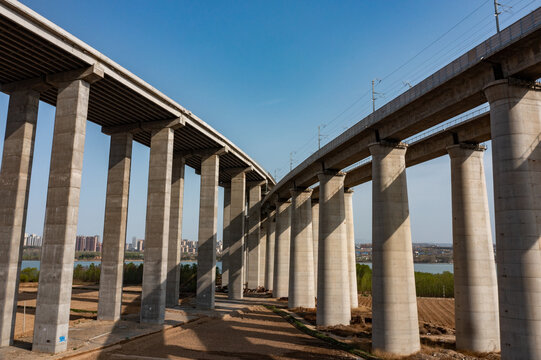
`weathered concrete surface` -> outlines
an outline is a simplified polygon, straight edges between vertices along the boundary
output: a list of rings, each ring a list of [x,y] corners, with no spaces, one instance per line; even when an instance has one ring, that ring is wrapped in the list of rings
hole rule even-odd
[[[354,229],[353,202],[353,190],[349,189],[345,189],[344,194],[345,208],[346,218],[347,240],[348,271],[349,286],[350,294],[350,304],[351,308],[357,308],[358,306],[357,280],[356,271],[355,238]]]
[[[274,267],[275,245],[275,229],[276,223],[275,214],[275,210],[270,210],[268,215],[267,228],[266,226],[267,238],[267,254],[265,264],[265,285],[264,285],[267,290],[272,290],[274,278]]]
[[[265,268],[267,252],[267,228],[268,216],[261,220],[260,228],[260,232],[259,249],[260,247],[259,256],[259,282],[260,286],[265,286],[266,276]]]
[[[173,307],[178,305],[179,296],[180,274],[181,249],[182,231],[182,220],[183,208],[184,186],[185,162],[185,158],[178,153],[174,153],[173,158],[171,182],[171,199],[170,212],[169,235],[168,249],[167,272],[166,295],[166,307]]]
[[[273,297],[280,298],[288,297],[289,284],[290,234],[290,201],[276,201],[276,217],[275,240],[274,270],[272,291]]]
[[[23,241],[26,221],[29,188],[31,175],[36,125],[39,102],[39,93],[31,90],[14,92],[10,95],[0,176],[0,229],[0,347],[11,345],[13,341],[18,288]]]
[[[118,321],[121,313],[124,257],[128,211],[133,134],[129,133],[120,133],[111,135],[110,142],[110,148],[105,213],[103,239],[103,246],[101,266],[98,308],[98,320]]]
[[[381,351],[398,355],[406,355],[419,351],[420,347],[412,248],[405,166],[406,145],[374,143],[369,147],[372,155],[373,239],[373,269],[372,292],[373,299],[372,340],[373,348]]]
[[[222,287],[228,286],[229,282],[229,254],[230,238],[229,234],[230,218],[231,191],[231,184],[229,183],[223,185],[224,191],[224,197],[223,220],[223,225],[222,242],[223,246],[222,257]]]
[[[289,288],[288,307],[291,309],[300,307],[307,308],[315,308],[315,296],[313,274],[313,249],[311,213],[312,213],[311,200],[312,189],[291,189],[292,200],[291,207],[291,228],[290,251]]]
[[[450,156],[452,192],[454,282],[456,345],[457,349],[477,352],[481,353],[499,351],[499,330],[497,282],[490,219],[483,161],[484,148],[476,145],[458,144],[447,148]]]
[[[78,217],[80,190],[88,104],[90,84],[81,79],[62,84],[58,91],[49,178],[43,239],[40,264],[40,273],[34,331],[33,350],[42,352],[55,353],[66,350],[67,343],[73,268]]]
[[[351,314],[348,271],[347,242],[347,236],[344,194],[344,173],[333,171],[328,171],[319,173],[320,189],[319,214],[319,222],[318,276],[316,321],[318,326],[330,326],[342,324],[349,325],[351,318]]]
[[[249,182],[248,187],[249,196],[248,203],[248,225],[247,248],[247,285],[248,289],[256,289],[263,284],[259,283],[260,277],[260,234],[261,212],[261,182]]]
[[[165,314],[165,307],[169,230],[171,195],[171,184],[173,153],[174,129],[164,128],[153,132],[151,141],[146,219],[143,280],[141,311],[140,317],[142,323],[163,323]]]
[[[315,199],[311,198],[312,214],[312,228],[313,244],[313,248],[314,280],[314,287],[315,293],[317,296],[318,272],[318,255],[319,243],[318,238],[319,240],[319,199]]]
[[[243,299],[243,283],[244,261],[244,252],[243,248],[244,240],[244,220],[245,204],[246,200],[245,196],[246,184],[244,171],[233,175],[231,182],[231,202],[230,207],[229,244],[229,280],[228,293],[229,299]]]
[[[201,168],[200,212],[199,217],[198,254],[197,285],[196,299],[197,307],[201,309],[214,309],[215,303],[216,252],[217,228],[218,192],[219,170],[219,155],[211,155],[202,159]]]
[[[501,354],[503,359],[541,359],[541,353],[541,148],[538,143],[541,136],[541,92],[524,86],[509,84],[507,80],[501,80],[488,85],[484,90],[490,105],[494,186],[498,284],[501,339]]]

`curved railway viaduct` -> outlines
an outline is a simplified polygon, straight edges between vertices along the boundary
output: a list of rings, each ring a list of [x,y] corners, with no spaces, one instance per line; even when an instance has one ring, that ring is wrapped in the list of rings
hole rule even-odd
[[[372,180],[373,222],[373,349],[397,355],[407,355],[420,350],[407,189],[406,168],[448,154],[451,165],[457,349],[482,352],[501,350],[503,359],[541,359],[541,178],[540,174],[541,92],[536,80],[541,77],[541,7],[499,32],[345,131],[290,172],[277,184],[257,163],[195,115],[87,45],[19,3],[9,0],[0,0],[0,90],[10,95],[5,141],[0,176],[0,334],[0,347],[12,343],[22,237],[24,229],[38,102],[43,101],[56,106],[55,123],[33,345],[34,350],[54,353],[66,350],[75,236],[86,120],[99,124],[111,138],[98,318],[113,321],[119,318],[132,141],[150,146],[148,197],[141,322],[163,323],[165,308],[178,302],[179,242],[181,230],[184,166],[189,165],[201,174],[197,306],[203,309],[213,309],[217,202],[218,186],[224,186],[224,231],[223,285],[228,285],[229,298],[242,300],[244,287],[271,289],[274,297],[288,297],[288,307],[317,307],[317,325],[329,326],[350,323],[352,307],[357,307],[352,198],[352,187]],[[484,141],[492,140],[497,256],[494,261],[483,161]],[[487,110],[449,121],[488,102]]]

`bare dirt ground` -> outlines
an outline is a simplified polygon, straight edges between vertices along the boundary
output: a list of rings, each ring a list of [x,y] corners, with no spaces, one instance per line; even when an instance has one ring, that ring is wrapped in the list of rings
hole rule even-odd
[[[455,351],[454,299],[448,298],[417,298],[419,323],[419,330],[421,338],[422,348],[420,353],[403,359],[421,360],[430,359],[463,359],[467,360],[476,359],[496,360],[500,359],[500,355],[495,353],[485,354],[468,354]],[[372,300],[370,296],[359,296],[359,308],[352,310],[352,324],[348,326],[318,327],[318,329],[338,336],[344,341],[349,343],[360,349],[368,352],[371,348],[371,312]],[[315,326],[315,309],[295,309],[296,313]]]
[[[292,326],[281,317],[261,306],[252,306],[249,311],[245,311],[228,315],[221,319],[205,317],[190,323],[159,333],[130,341],[117,348],[97,354],[88,354],[77,357],[78,360],[148,359],[300,359],[345,359],[355,359],[343,351],[332,349],[324,342],[307,335],[301,332]]]
[[[73,285],[70,318],[70,326],[83,322],[94,320],[97,318],[98,299],[98,286],[93,284]],[[15,330],[15,339],[32,336],[33,332],[34,321],[37,292],[38,287],[37,283],[21,283],[19,288],[18,303]],[[122,311],[122,315],[138,313],[140,306],[141,286],[134,286],[132,287],[124,287]],[[26,314],[24,314],[25,309],[26,304]]]

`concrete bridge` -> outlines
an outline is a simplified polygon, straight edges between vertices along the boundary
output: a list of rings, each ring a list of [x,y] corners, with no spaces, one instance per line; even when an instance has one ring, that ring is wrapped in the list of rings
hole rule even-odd
[[[277,297],[288,297],[290,307],[312,307],[317,296],[317,324],[326,326],[350,323],[351,308],[357,306],[352,203],[352,187],[371,180],[373,213],[372,348],[401,356],[420,350],[406,178],[406,167],[449,154],[451,166],[457,348],[476,352],[501,351],[503,359],[541,359],[541,228],[539,224],[541,196],[539,171],[541,120],[541,87],[536,81],[541,75],[541,7],[531,13],[461,56],[350,128],[310,156],[283,178],[262,201],[267,215],[268,234],[275,234],[274,243],[268,238],[267,249],[275,247],[274,262],[266,267],[267,285]],[[483,161],[484,141],[492,140],[495,196],[496,246],[497,258],[494,262]],[[422,132],[488,102],[490,111],[423,137]],[[315,276],[305,272],[313,267]]]
[[[0,346],[7,346],[13,341],[13,328],[37,113],[40,100],[56,106],[55,124],[33,345],[34,350],[55,353],[66,349],[73,262],[86,120],[98,123],[111,139],[98,319],[116,321],[120,316],[122,273],[130,176],[131,147],[134,140],[150,147],[149,178],[141,322],[162,323],[166,306],[177,305],[178,294],[184,166],[194,167],[201,176],[197,303],[202,310],[214,308],[218,186],[224,186],[224,231],[223,285],[228,285],[229,298],[242,300],[244,287],[271,289],[274,297],[288,297],[288,307],[317,307],[317,325],[350,324],[351,308],[357,306],[352,196],[352,187],[372,180],[373,212],[373,349],[404,356],[420,350],[407,189],[406,168],[448,154],[451,160],[457,349],[480,352],[501,350],[503,359],[541,359],[541,226],[541,179],[540,175],[541,93],[536,81],[541,75],[541,7],[498,33],[348,129],[287,174],[278,184],[257,163],[195,115],[103,55],[18,2],[0,0],[0,89],[10,96],[0,180],[0,270]],[[484,142],[492,139],[495,194],[497,258],[494,262],[483,161]],[[488,102],[490,110],[431,131],[437,125]]]

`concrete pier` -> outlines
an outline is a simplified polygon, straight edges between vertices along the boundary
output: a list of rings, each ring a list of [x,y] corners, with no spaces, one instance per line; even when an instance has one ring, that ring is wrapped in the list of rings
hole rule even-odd
[[[347,239],[348,270],[350,296],[350,305],[352,309],[358,307],[358,298],[357,285],[356,266],[355,243],[353,207],[353,189],[345,189],[344,193],[346,217]]]
[[[201,164],[201,179],[200,202],[199,224],[198,247],[198,258],[196,305],[199,309],[214,309],[215,305],[216,252],[217,229],[218,192],[219,170],[219,155],[212,155],[203,157]]]
[[[18,289],[22,254],[23,238],[25,230],[29,189],[30,183],[36,126],[39,101],[39,93],[32,90],[24,90],[11,93],[9,103],[4,144],[0,174],[0,238],[0,347],[11,345],[13,342]]]
[[[276,202],[276,216],[275,239],[274,269],[272,293],[274,298],[288,298],[289,283],[290,241],[290,208],[291,202],[288,200],[280,200]]]
[[[231,191],[231,187],[230,183],[223,185],[224,191],[224,197],[223,220],[223,225],[222,242],[223,246],[222,257],[222,287],[228,286],[229,282],[229,254],[230,238],[229,234],[230,218]]]
[[[120,319],[122,300],[122,293],[124,258],[128,209],[133,134],[129,133],[119,133],[111,135],[105,213],[103,237],[103,246],[99,290],[98,313],[98,320],[116,321]]]
[[[263,284],[259,284],[260,276],[260,235],[261,213],[261,182],[248,182],[248,189],[249,194],[248,203],[248,225],[247,248],[247,262],[248,266],[247,271],[247,284],[248,289],[256,289]]]
[[[34,329],[33,350],[42,352],[55,353],[66,350],[67,346],[74,257],[75,253],[75,240],[77,231],[80,190],[90,84],[82,79],[60,84],[57,99],[51,158],[42,249],[41,248],[40,272]]]
[[[267,246],[267,225],[268,217],[264,217],[261,222],[260,226],[259,255],[259,282],[260,286],[265,287],[265,267],[267,252],[266,248]]]
[[[266,230],[267,234],[266,238],[267,240],[267,254],[265,264],[265,285],[264,285],[267,290],[272,290],[273,286],[274,276],[274,266],[275,244],[275,210],[269,210]]]
[[[509,83],[510,80],[499,80],[488,85],[484,91],[490,105],[495,210],[497,267],[502,359],[541,359],[541,173],[541,148],[539,144],[541,136],[541,90],[530,88],[527,84]]]
[[[246,188],[245,171],[239,171],[232,176],[231,183],[230,225],[229,226],[229,280],[228,295],[229,299],[243,299],[243,283],[244,261],[244,252],[243,248],[244,240],[244,217],[246,197],[245,192]]]
[[[178,305],[179,296],[180,274],[181,249],[182,231],[182,221],[183,207],[184,187],[185,159],[180,153],[174,153],[173,158],[171,182],[171,196],[168,249],[167,270],[166,297],[166,307],[173,307]]]
[[[483,160],[483,153],[485,148],[478,145],[458,144],[446,148],[450,156],[451,170],[453,227],[453,246],[456,343],[457,349],[482,353],[487,352],[499,351],[499,329],[497,283],[491,228]]]
[[[171,195],[171,188],[173,153],[174,130],[169,128],[152,131],[150,155],[145,237],[144,262],[141,311],[140,316],[141,322],[148,323],[156,323],[160,324],[164,322],[166,289],[168,248]]]
[[[312,213],[312,228],[313,246],[314,282],[314,289],[317,297],[318,271],[318,251],[319,247],[318,243],[319,235],[319,199],[311,199]]]
[[[398,144],[375,143],[368,147],[372,156],[373,240],[372,314],[372,347],[377,350],[397,355],[407,355],[420,350],[420,344],[414,272],[405,165],[406,145]]]
[[[318,278],[316,322],[318,326],[349,325],[351,318],[350,295],[349,289],[346,222],[344,195],[344,173],[335,171],[326,171],[318,174],[320,185],[319,220]]]
[[[313,249],[311,213],[312,213],[311,200],[312,189],[291,189],[292,200],[291,207],[291,228],[290,251],[289,288],[288,307],[291,309],[300,307],[307,308],[315,308],[315,297],[313,273]]]

